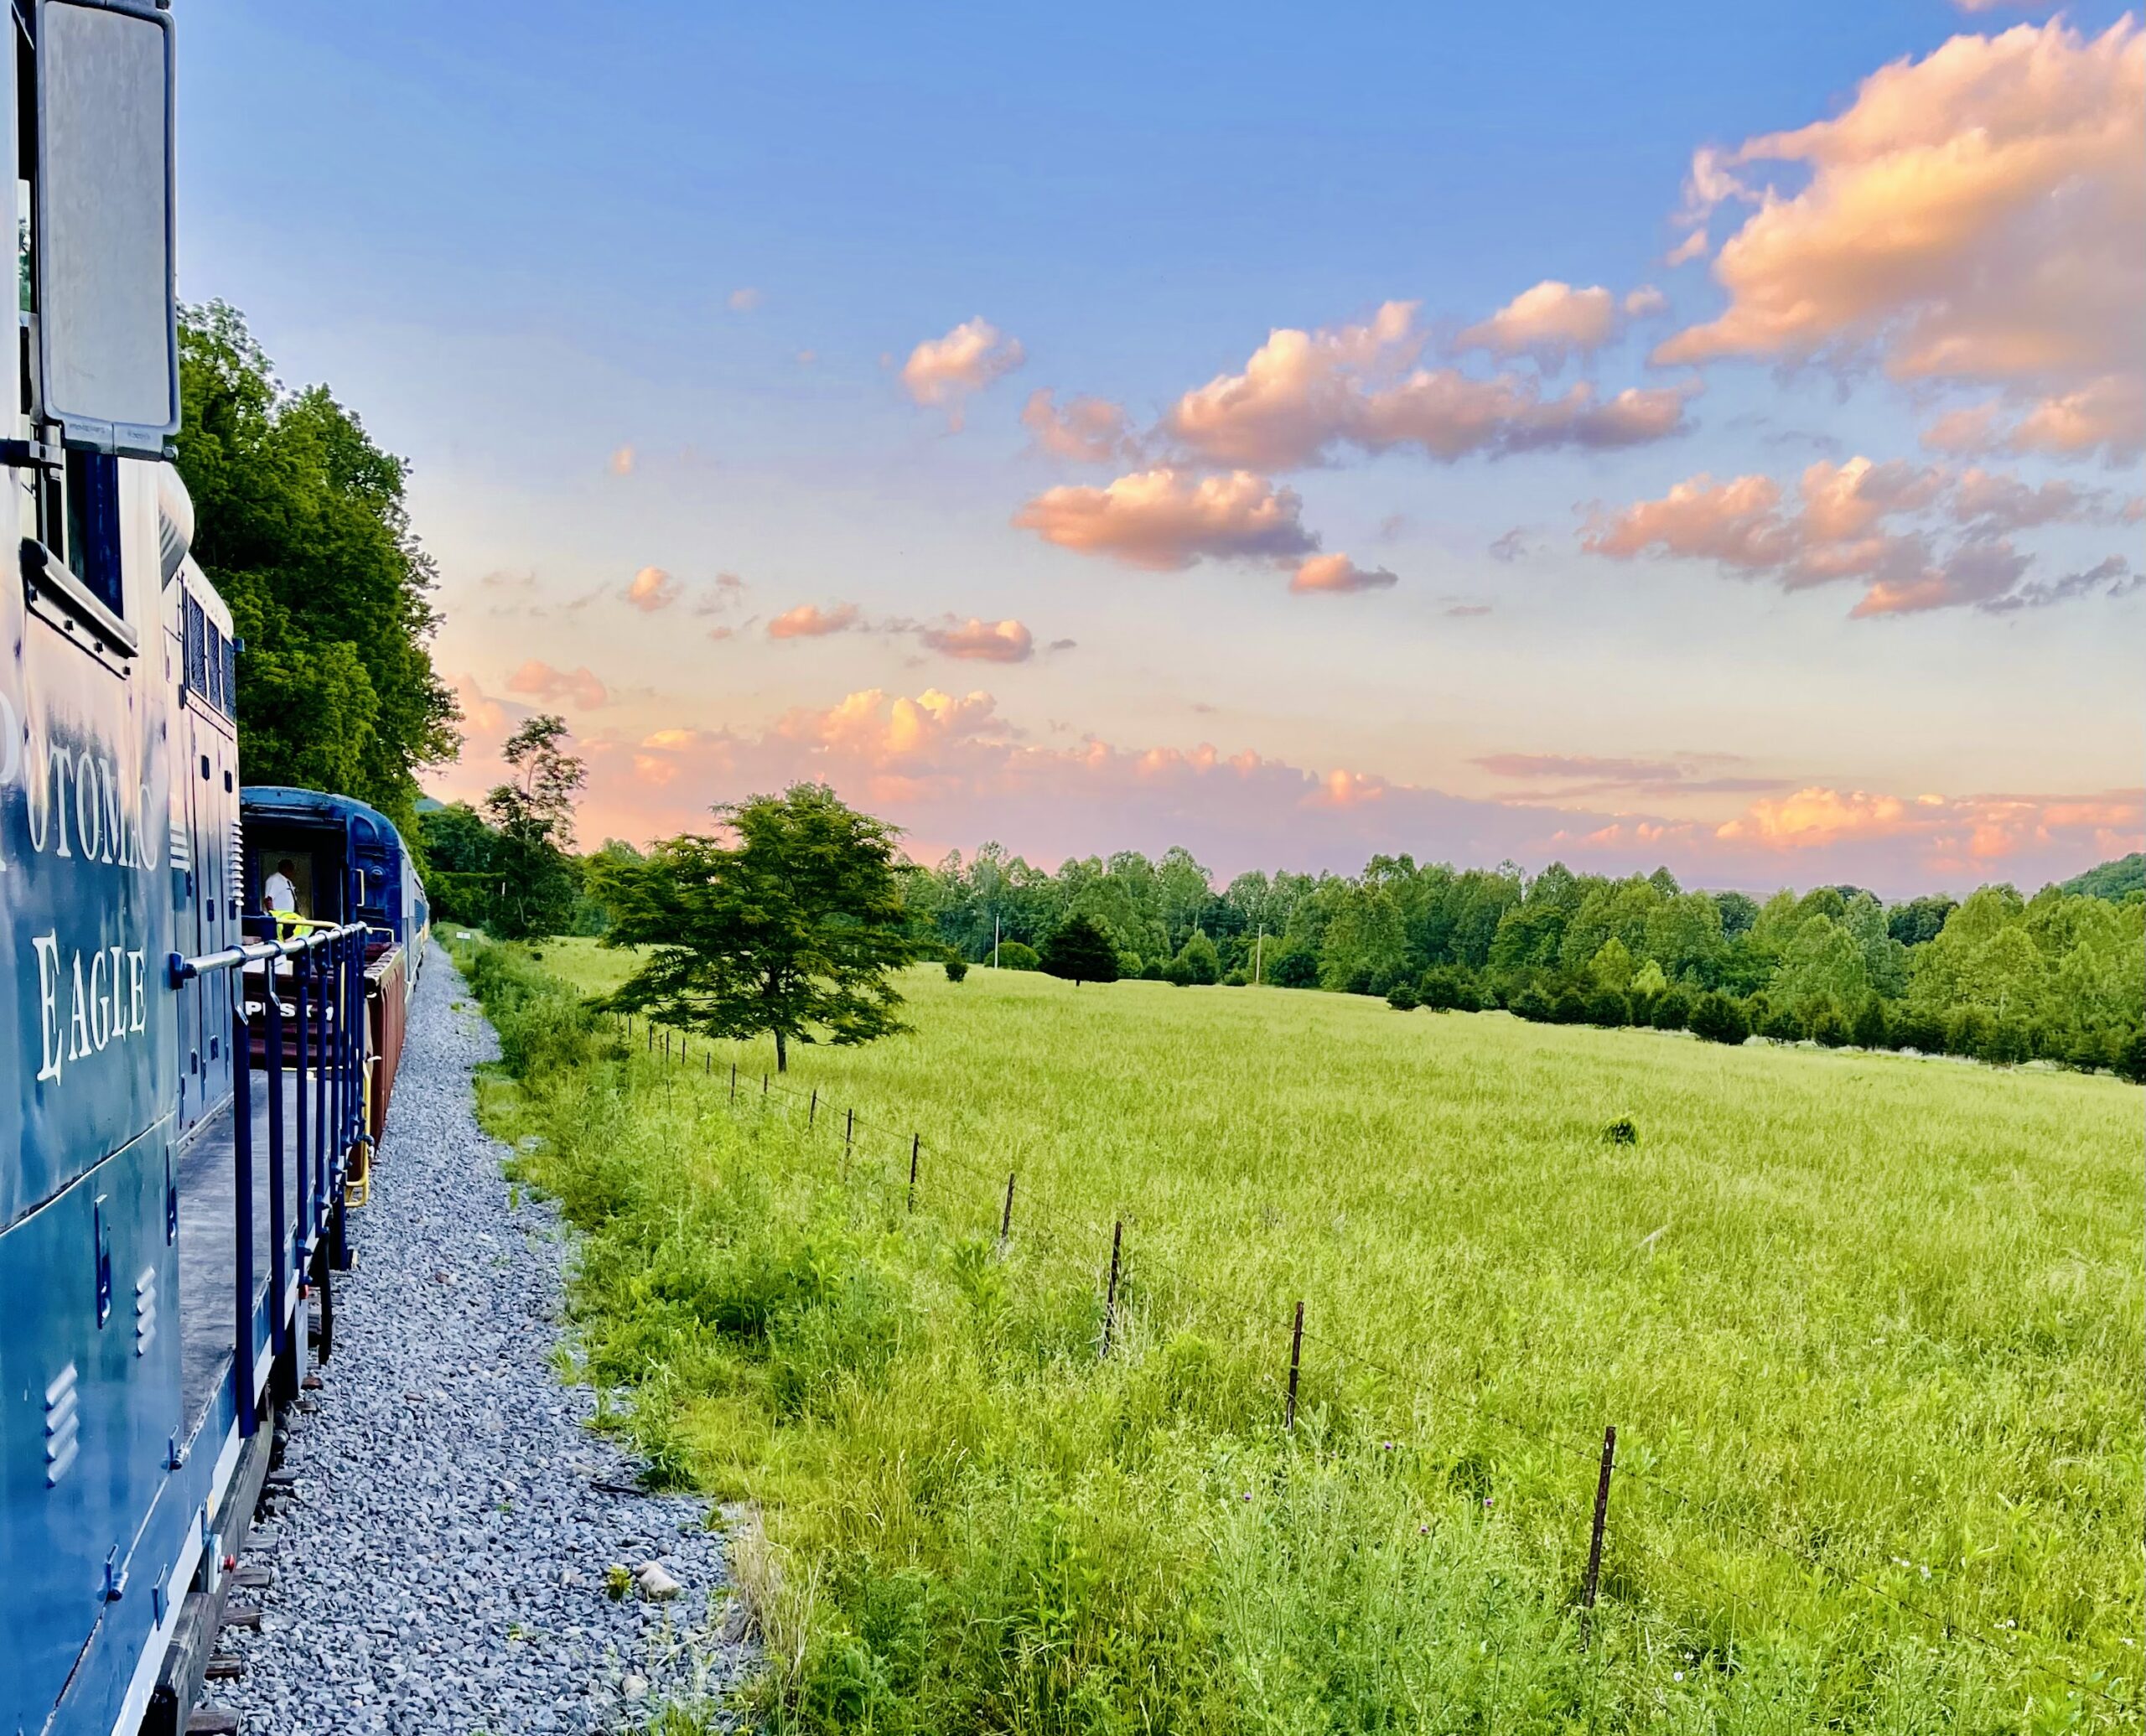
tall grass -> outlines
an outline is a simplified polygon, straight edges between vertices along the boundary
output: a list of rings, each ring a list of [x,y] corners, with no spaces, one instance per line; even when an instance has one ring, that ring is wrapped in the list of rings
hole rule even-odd
[[[809,1050],[790,1081],[866,1116],[859,1145],[758,1083],[764,1057],[742,1048],[743,1103],[728,1103],[728,1072],[665,1067],[592,1025],[564,983],[500,948],[471,961],[513,1075],[485,1087],[495,1123],[541,1141],[522,1164],[587,1232],[575,1301],[591,1379],[626,1395],[623,1422],[662,1476],[757,1505],[765,1531],[749,1550],[775,1665],[763,1707],[777,1728],[889,1730],[2056,1729],[2137,1723],[2142,1397],[2138,1093],[2104,1080],[1521,1025],[1501,1016],[1403,1015],[1353,998],[1128,984],[1085,990],[1014,973],[910,977],[916,1034],[856,1051]],[[1620,1429],[1602,1606],[1584,1654],[1574,1614],[1602,1423]],[[1304,1297],[1309,1329],[1298,1430],[1279,1428],[1290,1303]],[[1128,1250],[1112,1355],[1101,1359],[1102,1269],[1119,1217]],[[614,957],[551,946],[541,970],[599,987]],[[919,1212],[905,1211],[910,1127],[925,1132]],[[1019,1172],[1011,1242],[994,1246],[1006,1171]]]

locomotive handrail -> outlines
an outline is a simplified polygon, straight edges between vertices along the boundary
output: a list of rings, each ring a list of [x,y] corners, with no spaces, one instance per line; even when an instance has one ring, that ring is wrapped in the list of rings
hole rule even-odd
[[[355,923],[314,929],[307,934],[273,941],[243,942],[236,946],[190,958],[174,951],[168,957],[169,978],[173,987],[215,972],[251,963],[262,963],[311,951],[334,940],[369,932],[366,924]]]

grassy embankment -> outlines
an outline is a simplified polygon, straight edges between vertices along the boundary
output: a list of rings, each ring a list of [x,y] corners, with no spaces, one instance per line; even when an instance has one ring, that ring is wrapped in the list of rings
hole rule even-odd
[[[490,948],[478,976],[515,1074],[484,1087],[493,1125],[541,1141],[521,1165],[589,1233],[575,1298],[591,1380],[623,1393],[625,1425],[666,1476],[759,1505],[767,1541],[749,1562],[780,1675],[768,1701],[778,1723],[886,1730],[1858,1729],[1963,1731],[2137,1727],[2141,1589],[2140,1093],[2107,1079],[1521,1024],[1503,1015],[1402,1014],[1360,998],[1136,984],[1083,989],[1016,973],[908,974],[916,1033],[859,1050],[805,1049],[790,1079],[834,1104],[808,1132],[803,1103],[755,1096],[765,1045],[719,1049],[747,1077],[733,1111],[724,1073],[663,1065],[591,1029],[557,978],[600,989],[627,961],[573,943],[546,946],[542,965]],[[1583,1656],[1573,1609],[1603,1422],[1620,1429],[1601,1609]],[[1291,1304],[1304,1298],[1308,1331],[1298,1432],[1279,1430]],[[1117,1346],[1099,1360],[1102,1274],[1114,1218],[1127,1226]],[[910,1128],[925,1134],[918,1212],[905,1212]],[[1019,1172],[1011,1244],[993,1251],[1007,1171]],[[868,1131],[845,1153],[840,1111],[854,1105]]]

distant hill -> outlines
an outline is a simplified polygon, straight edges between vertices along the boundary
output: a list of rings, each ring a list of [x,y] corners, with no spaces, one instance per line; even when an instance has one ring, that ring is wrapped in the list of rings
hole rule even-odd
[[[2063,884],[2062,889],[2069,894],[2092,895],[2118,902],[2133,893],[2146,890],[2146,853],[2134,852],[2123,858],[2104,863]]]

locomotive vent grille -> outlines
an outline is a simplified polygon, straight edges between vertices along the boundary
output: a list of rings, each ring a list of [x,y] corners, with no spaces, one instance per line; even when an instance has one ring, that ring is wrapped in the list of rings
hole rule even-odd
[[[74,1464],[80,1445],[80,1420],[76,1365],[72,1360],[44,1391],[44,1449],[46,1484],[49,1488],[57,1485]]]

